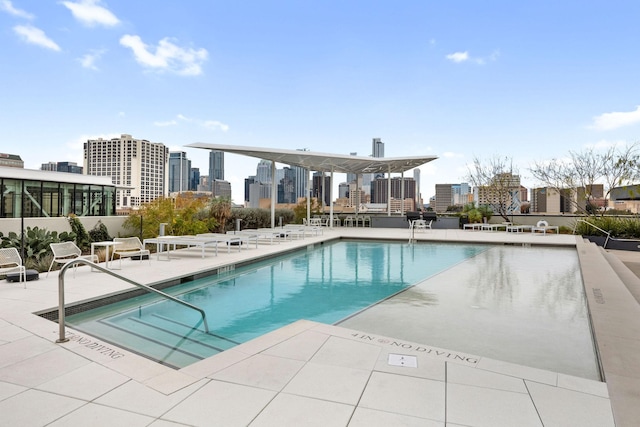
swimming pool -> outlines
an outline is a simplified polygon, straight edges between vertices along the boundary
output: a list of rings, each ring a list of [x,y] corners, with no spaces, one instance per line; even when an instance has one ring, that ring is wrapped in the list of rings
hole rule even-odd
[[[491,252],[492,246],[477,244],[442,244],[430,243],[409,245],[395,242],[367,241],[339,241],[243,267],[229,273],[198,280],[173,287],[166,291],[206,310],[210,329],[209,335],[203,332],[198,314],[169,301],[158,301],[150,295],[68,317],[67,322],[76,329],[143,354],[170,366],[181,367],[227,349],[302,318],[332,324],[345,319],[349,322],[383,305],[379,304],[351,317],[362,310],[393,295],[398,295],[386,301],[402,299],[402,291],[416,284],[422,284],[456,266],[466,265],[483,254]],[[593,350],[585,309],[581,316],[583,341]],[[407,329],[401,313],[392,320],[398,330]],[[439,306],[437,294],[426,307]],[[581,282],[578,277],[569,284],[581,288]],[[497,317],[495,321],[510,322],[509,318]],[[499,277],[508,283],[510,277]],[[459,314],[463,320],[468,314]],[[533,334],[531,340],[540,339]],[[444,329],[453,327],[448,323]]]

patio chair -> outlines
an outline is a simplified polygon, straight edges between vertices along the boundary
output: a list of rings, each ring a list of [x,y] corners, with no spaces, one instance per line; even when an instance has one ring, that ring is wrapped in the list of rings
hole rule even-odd
[[[50,248],[53,254],[53,258],[46,276],[47,278],[55,263],[56,264],[65,264],[76,259],[83,259],[98,263],[99,259],[97,255],[82,255],[81,249],[77,247],[74,242],[68,241],[69,242],[51,243]],[[78,265],[74,265],[74,278],[77,266]]]
[[[433,221],[431,220],[427,222],[426,220],[414,220],[412,223],[414,231],[424,231],[427,229],[431,229],[432,223]]]
[[[111,261],[113,261],[116,254],[119,256],[120,265],[118,266],[121,268],[122,257],[139,257],[141,264],[144,256],[147,256],[150,264],[150,251],[146,249],[138,237],[128,237],[124,238],[113,238],[114,243],[118,243],[113,248],[111,256]]]
[[[17,249],[15,248],[2,248],[0,251],[0,275],[5,275],[8,273],[13,273],[18,272],[20,279],[24,284],[25,289],[26,287],[26,269],[22,262],[22,259]]]

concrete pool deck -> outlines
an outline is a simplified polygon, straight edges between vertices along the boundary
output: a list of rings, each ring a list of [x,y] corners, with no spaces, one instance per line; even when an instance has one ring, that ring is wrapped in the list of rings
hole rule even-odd
[[[41,426],[85,425],[170,426],[188,425],[257,426],[277,425],[362,426],[415,425],[438,426],[568,426],[632,426],[640,417],[640,306],[632,295],[633,279],[640,280],[623,265],[635,263],[640,254],[620,254],[617,265],[601,249],[574,236],[449,230],[430,230],[414,235],[418,240],[463,241],[524,245],[535,244],[573,246],[577,248],[594,330],[606,383],[599,382],[433,347],[426,343],[418,343],[302,320],[178,371],[68,328],[72,340],[57,345],[58,325],[32,313],[58,307],[57,272],[26,284],[0,282],[0,425]],[[148,284],[258,258],[338,237],[358,237],[408,240],[408,230],[337,228],[321,236],[202,258],[199,250],[181,251],[170,261],[124,261],[116,272],[132,280]],[[131,285],[85,267],[65,276],[67,305],[130,289]]]

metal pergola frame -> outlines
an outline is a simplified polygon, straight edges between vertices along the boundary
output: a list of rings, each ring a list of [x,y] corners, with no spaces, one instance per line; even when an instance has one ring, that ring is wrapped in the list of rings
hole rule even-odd
[[[275,227],[275,207],[276,201],[275,164],[278,163],[302,167],[311,171],[324,172],[330,172],[330,200],[333,201],[333,172],[358,174],[379,173],[388,173],[388,197],[391,198],[391,173],[401,173],[404,180],[404,172],[413,169],[436,159],[438,156],[417,156],[390,158],[381,158],[323,153],[310,151],[280,149],[274,148],[214,144],[198,142],[186,145],[186,147],[213,150],[252,157],[272,161],[272,173],[271,210],[271,227]],[[330,203],[330,224],[333,225],[333,203]],[[390,203],[388,203],[388,215],[390,215]],[[310,200],[307,189],[307,204]],[[307,208],[307,217],[311,211]],[[307,187],[309,186],[307,178]]]

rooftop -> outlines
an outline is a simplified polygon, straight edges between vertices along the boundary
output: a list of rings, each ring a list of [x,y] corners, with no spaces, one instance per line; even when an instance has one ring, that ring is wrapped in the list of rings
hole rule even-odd
[[[640,286],[633,271],[640,271],[637,253],[621,253],[617,258],[574,236],[514,234],[452,230],[432,230],[416,235],[419,240],[470,241],[502,244],[575,246],[579,255],[586,292],[606,383],[470,355],[453,360],[442,355],[456,349],[438,349],[430,354],[414,350],[428,345],[302,320],[177,371],[72,329],[69,343],[56,344],[58,325],[33,314],[57,307],[57,273],[23,284],[2,282],[0,288],[0,409],[5,425],[87,425],[89,419],[92,425],[253,425],[386,426],[391,425],[464,426],[540,426],[544,425],[621,426],[633,425],[640,415],[637,395],[640,382],[640,307],[632,295]],[[182,251],[177,259],[166,262],[152,257],[151,264],[125,260],[120,275],[146,284],[252,259],[344,236],[407,240],[408,230],[336,228],[319,236],[202,258],[199,251]],[[65,275],[67,305],[127,289],[130,285],[81,266],[75,275]],[[402,366],[399,359],[415,355],[417,368]]]

